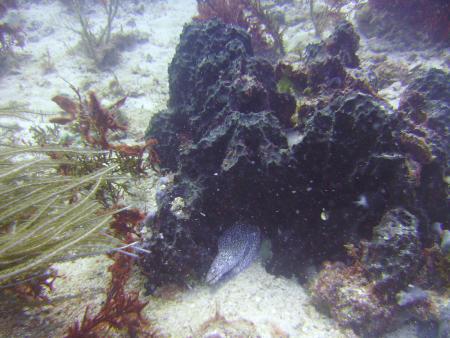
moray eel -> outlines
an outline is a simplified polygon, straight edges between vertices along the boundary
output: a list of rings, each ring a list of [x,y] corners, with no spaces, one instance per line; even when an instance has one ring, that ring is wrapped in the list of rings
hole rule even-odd
[[[258,227],[252,225],[237,223],[223,232],[218,241],[218,253],[211,265],[206,277],[206,282],[210,284],[215,284],[220,280],[234,276],[248,267],[258,255],[261,240],[260,231]]]

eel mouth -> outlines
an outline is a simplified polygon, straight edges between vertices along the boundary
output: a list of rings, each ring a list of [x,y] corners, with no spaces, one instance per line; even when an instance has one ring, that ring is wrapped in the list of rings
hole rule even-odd
[[[211,268],[208,272],[205,279],[206,283],[210,284],[210,285],[214,284],[218,282],[222,276],[223,275],[219,273],[218,269],[211,267]]]

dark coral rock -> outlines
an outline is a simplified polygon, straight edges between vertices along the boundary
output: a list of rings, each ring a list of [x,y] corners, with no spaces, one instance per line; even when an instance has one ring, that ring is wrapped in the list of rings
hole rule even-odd
[[[324,41],[320,43],[309,44],[305,49],[304,53],[305,63],[295,68],[291,65],[282,63],[277,66],[277,78],[281,80],[284,76],[291,81],[295,89],[301,92],[305,89],[315,93],[332,92],[339,89],[350,88],[368,93],[372,92],[366,75],[361,79],[356,78],[348,74],[348,70],[357,71],[353,69],[359,66],[359,59],[356,54],[359,47],[359,37],[356,33],[351,23],[347,21],[342,21],[337,26],[334,32]]]
[[[403,100],[404,104],[399,107],[410,113],[420,110],[427,113],[427,124],[429,127],[443,135],[448,135],[450,123],[450,75],[442,70],[432,68],[425,73],[417,76],[407,87],[403,96]],[[411,97],[411,93],[418,93],[423,99],[418,99],[412,102],[406,98]]]
[[[366,248],[362,259],[362,263],[367,271],[372,275],[372,279],[376,281],[376,287],[378,291],[382,291],[392,296],[400,290],[406,288],[416,276],[422,264],[421,251],[421,244],[419,239],[418,224],[418,220],[414,215],[402,208],[398,208],[389,211],[384,215],[380,222],[373,230],[373,238]]]
[[[284,52],[280,22],[284,22],[282,11],[277,14],[273,11],[268,12],[260,1],[246,0],[231,1],[217,0],[200,0],[196,2],[199,15],[193,20],[202,21],[207,21],[215,18],[220,19],[223,23],[239,27],[249,33],[254,51],[257,55],[276,60],[283,56]]]
[[[149,236],[142,245],[152,253],[143,256],[142,265],[152,284],[156,285],[168,281],[183,281],[191,277],[202,278],[216,255],[218,239],[225,229],[237,222],[246,222],[259,226],[263,238],[270,239],[273,253],[266,269],[277,274],[301,276],[307,262],[322,262],[326,259],[345,259],[344,243],[359,243],[362,238],[371,238],[373,229],[387,210],[402,206],[427,222],[432,205],[423,206],[427,191],[420,192],[422,185],[411,179],[410,155],[402,148],[399,129],[406,125],[401,114],[397,114],[384,102],[373,95],[347,73],[339,46],[332,56],[323,43],[315,49],[301,71],[302,79],[297,85],[304,86],[305,77],[317,94],[317,100],[310,101],[296,127],[289,122],[295,110],[295,102],[290,95],[277,93],[275,71],[270,63],[253,55],[249,37],[243,30],[215,21],[189,24],[185,27],[175,56],[169,68],[170,98],[168,109],[152,118],[146,137],[158,139],[156,149],[161,159],[162,172],[174,172],[174,178],[158,199],[158,211],[147,232]],[[353,39],[349,49],[354,55],[357,39]],[[338,42],[342,33],[336,33],[334,39]],[[436,162],[437,169],[442,170],[442,162]],[[343,32],[352,31],[344,24]]]
[[[277,93],[274,71],[269,62],[253,56],[249,36],[241,29],[225,25],[216,20],[205,23],[196,23],[186,26],[175,56],[169,68],[170,80],[170,98],[168,111],[159,114],[153,118],[148,135],[159,140],[156,149],[160,155],[162,170],[180,171],[161,204],[153,228],[157,229],[158,236],[148,241],[144,246],[151,248],[152,254],[145,257],[143,265],[148,267],[150,277],[156,280],[185,278],[185,269],[201,274],[209,264],[203,264],[205,255],[211,260],[217,247],[215,241],[226,226],[236,221],[250,219],[256,209],[264,208],[264,204],[270,205],[271,201],[259,195],[262,187],[268,191],[277,184],[272,180],[274,168],[285,168],[279,164],[286,160],[282,150],[288,147],[282,128],[289,120],[295,109],[295,101],[290,95]],[[184,206],[179,210],[174,210],[174,200]],[[260,192],[252,190],[256,184],[261,185]],[[151,269],[162,269],[163,273],[158,273]]]
[[[359,93],[353,93],[337,97],[321,110],[316,112],[298,131],[301,136],[298,143],[291,146],[290,167],[295,168],[290,174],[289,182],[285,188],[290,194],[279,195],[286,205],[280,212],[276,228],[283,231],[274,231],[270,235],[275,256],[284,257],[279,261],[275,258],[269,266],[271,272],[287,274],[298,264],[297,259],[308,253],[322,259],[328,257],[358,236],[370,236],[372,225],[378,221],[386,207],[398,203],[413,205],[413,191],[408,182],[404,155],[396,153],[394,130],[396,121],[393,117],[389,117],[384,107],[370,96]],[[367,200],[367,205],[359,205],[355,202],[360,198]],[[329,216],[321,219],[323,211]],[[320,237],[320,251],[316,245]],[[298,255],[291,252],[293,248],[298,251]],[[297,211],[298,216],[292,212]]]
[[[389,330],[393,329],[412,316],[411,309],[412,305],[417,306],[413,309],[418,313],[429,310],[428,294],[419,288],[415,289],[415,294],[407,293],[413,290],[408,286],[414,282],[423,263],[421,243],[419,237],[418,220],[414,215],[402,208],[395,208],[386,212],[379,223],[373,230],[373,236],[370,242],[362,241],[356,251],[351,251],[354,261],[353,265],[349,266],[339,262],[335,263],[326,263],[321,271],[310,286],[310,290],[315,303],[328,312],[342,325],[351,328],[364,337],[377,337]],[[434,317],[421,315],[420,320],[434,319]]]
[[[331,57],[320,58],[316,57],[313,62],[308,65],[308,84],[311,88],[316,89],[321,89],[324,87],[339,88],[343,88],[346,75],[345,69],[342,64],[338,58],[329,58]]]
[[[359,58],[355,55],[359,47],[359,37],[356,33],[351,23],[347,21],[342,21],[337,25],[335,30],[331,36],[325,42],[327,50],[330,54],[334,56],[338,56],[341,62],[347,67],[353,68],[359,66]]]
[[[448,305],[443,306],[441,310],[440,311],[440,319],[438,329],[438,333],[437,337],[440,338],[446,338],[450,337],[450,304],[446,304]]]
[[[307,83],[309,87],[315,91],[319,89],[324,89],[324,87],[339,88],[343,87],[346,75],[345,68],[338,55],[331,55],[328,51],[326,44],[323,41],[322,43],[312,44],[308,45],[305,50],[306,63]]]
[[[293,113],[295,108],[295,102],[289,95],[276,93],[276,85],[272,66],[265,60],[252,57],[253,53],[249,37],[243,30],[226,26],[217,21],[212,21],[204,25],[198,24],[186,27],[174,58],[169,68],[170,101],[169,106],[171,111],[169,121],[163,123],[166,128],[160,128],[161,122],[154,122],[148,133],[164,141],[169,139],[168,135],[158,135],[167,131],[168,126],[175,131],[176,136],[167,143],[157,146],[156,150],[163,154],[162,166],[173,170],[177,155],[171,154],[169,158],[165,158],[168,149],[170,153],[184,143],[195,142],[208,133],[223,122],[226,116],[236,111],[244,113],[258,112],[264,110],[270,110],[282,121],[287,121]],[[195,139],[191,140],[193,131],[196,135]],[[154,119],[163,119],[166,117],[157,117]]]
[[[424,110],[425,104],[425,100],[424,96],[420,93],[416,91],[411,90],[409,91],[405,91],[402,96],[399,106],[399,109],[407,112],[409,117],[411,118],[413,122],[419,124],[425,122],[427,118],[427,114]]]
[[[450,123],[450,75],[446,72],[436,69],[431,69],[426,72],[418,75],[408,86],[402,96],[399,110],[406,113],[409,120],[405,119],[400,138],[402,148],[406,151],[412,160],[419,163],[413,165],[417,168],[412,170],[418,179],[417,196],[428,211],[430,223],[439,222],[450,225],[450,214],[447,200],[448,186],[443,177],[448,176],[448,163],[450,151],[449,127]]]

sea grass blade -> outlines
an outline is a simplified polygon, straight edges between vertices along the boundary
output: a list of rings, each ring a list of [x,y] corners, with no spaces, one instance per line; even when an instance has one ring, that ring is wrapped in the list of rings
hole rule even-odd
[[[84,148],[73,148],[53,146],[54,147],[29,146],[31,147],[13,147],[12,149],[3,151],[1,155],[3,157],[10,158],[8,157],[21,154],[38,153],[63,153],[86,154],[107,154],[109,151],[101,150],[95,150]]]
[[[22,211],[31,207],[35,204],[38,204],[53,197],[57,194],[62,194],[68,191],[83,185],[84,184],[99,178],[103,175],[110,171],[114,169],[114,166],[106,168],[97,171],[92,174],[85,176],[73,183],[62,189],[58,189],[57,191],[50,193],[52,194],[42,196],[33,201],[27,201],[27,203],[22,203],[13,210],[5,213],[0,216],[0,222],[1,222],[11,217],[15,214],[22,212]]]
[[[39,266],[45,263],[49,263],[55,260],[56,256],[60,254],[65,250],[72,246],[73,246],[103,227],[111,221],[112,216],[107,217],[101,222],[95,226],[84,233],[78,232],[77,237],[66,240],[61,243],[53,248],[50,252],[44,254],[40,257],[35,259],[30,262],[23,263],[18,265],[11,268],[0,271],[0,283],[7,281],[24,273],[28,271],[32,271]]]

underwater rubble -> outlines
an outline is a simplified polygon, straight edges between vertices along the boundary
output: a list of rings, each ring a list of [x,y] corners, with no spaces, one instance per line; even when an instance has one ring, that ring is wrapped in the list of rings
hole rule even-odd
[[[322,266],[321,272],[310,282],[313,299],[341,324],[363,335],[380,334],[398,324],[397,313],[405,320],[404,310],[397,302],[397,296],[411,284],[440,291],[449,285],[445,278],[449,263],[439,246],[432,224],[439,224],[448,229],[450,216],[448,201],[448,138],[449,74],[433,69],[421,74],[407,87],[397,111],[378,96],[358,67],[359,37],[349,22],[341,22],[331,36],[322,43],[308,46],[304,60],[295,65],[281,62],[276,66],[254,54],[249,35],[240,28],[213,21],[191,23],[185,26],[169,70],[170,98],[167,109],[152,118],[145,137],[159,141],[154,147],[159,156],[161,172],[167,175],[160,179],[156,196],[158,207],[145,224],[142,248],[151,252],[142,256],[141,267],[148,280],[148,291],[168,282],[187,283],[191,280],[203,279],[217,253],[217,242],[224,230],[239,222],[258,226],[263,240],[270,240],[272,255],[265,268],[275,275],[294,276],[302,282],[310,265]],[[282,79],[290,87],[288,93],[280,93],[277,86]],[[429,273],[440,274],[440,283],[429,282]],[[438,322],[442,316],[437,312],[429,320]],[[425,255],[426,248],[434,248],[433,254]]]

